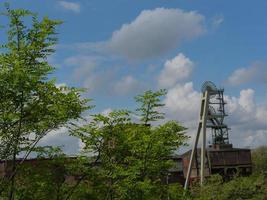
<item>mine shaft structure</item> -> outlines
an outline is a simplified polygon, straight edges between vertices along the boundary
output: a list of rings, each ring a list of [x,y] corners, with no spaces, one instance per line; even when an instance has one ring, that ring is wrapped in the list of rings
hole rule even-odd
[[[206,167],[207,163],[206,156],[207,158],[206,149],[206,135],[207,129],[211,129],[212,137],[212,147],[219,146],[229,146],[228,126],[224,122],[225,117],[227,116],[225,112],[224,89],[218,89],[212,82],[208,81],[203,84],[202,89],[201,106],[198,125],[197,132],[191,153],[190,158],[189,165],[187,171],[185,183],[184,188],[187,189],[189,183],[193,162],[196,157],[197,149],[200,135],[202,138],[201,148],[200,165],[200,184],[202,185],[204,181],[206,174]]]

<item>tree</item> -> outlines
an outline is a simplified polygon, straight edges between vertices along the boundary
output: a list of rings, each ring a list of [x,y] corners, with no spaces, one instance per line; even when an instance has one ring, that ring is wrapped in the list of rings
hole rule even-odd
[[[261,174],[267,177],[267,148],[266,146],[262,146],[257,148],[253,150],[252,151],[252,157],[253,169],[253,173],[257,174]]]
[[[153,126],[147,125],[152,121],[163,119],[163,114],[158,111],[163,105],[160,101],[160,97],[166,93],[162,90],[157,92],[148,91],[136,98],[137,102],[141,104],[137,110],[141,118],[141,123],[137,123],[133,122],[130,111],[124,110],[117,110],[113,111],[107,115],[100,114],[94,115],[92,121],[88,124],[74,131],[73,134],[81,138],[85,145],[84,149],[92,156],[88,158],[88,163],[94,163],[94,167],[90,167],[88,175],[84,180],[90,180],[93,191],[99,195],[95,199],[126,199],[130,200],[137,199],[165,199],[168,189],[163,180],[166,172],[173,164],[171,160],[166,159],[185,142],[187,138],[181,131],[186,129],[173,120],[157,126]]]
[[[42,148],[40,154],[38,154],[36,158],[25,161],[17,173],[16,178],[17,185],[16,190],[17,191],[16,198],[23,200],[50,199],[63,199],[64,191],[68,186],[65,182],[65,176],[68,174],[66,166],[72,163],[73,161],[66,157],[61,150],[57,147],[51,147],[47,146],[46,148]]]
[[[228,182],[223,182],[221,177],[218,175],[210,177],[203,187],[200,188],[199,186],[192,191],[194,198],[192,199],[203,200],[241,200],[245,199],[252,200],[261,200],[266,199],[267,193],[267,183],[266,179],[262,176],[239,177],[236,178]]]
[[[161,90],[154,92],[150,90],[146,91],[144,94],[136,96],[135,98],[136,102],[140,104],[140,107],[135,110],[139,112],[138,116],[139,114],[140,118],[140,121],[146,124],[149,122],[158,121],[156,120],[164,119],[164,113],[159,112],[158,108],[159,109],[165,105],[161,103],[160,102],[160,97],[166,94],[166,90],[161,89]]]
[[[6,43],[1,45],[0,62],[0,147],[1,154],[0,158],[6,160],[12,160],[11,172],[7,182],[9,187],[5,186],[2,188],[9,188],[8,200],[15,199],[16,185],[15,179],[18,168],[21,164],[35,148],[37,143],[49,132],[63,126],[66,126],[70,120],[77,120],[82,112],[89,108],[87,105],[88,99],[82,99],[81,94],[82,90],[76,88],[66,87],[56,87],[55,80],[47,78],[56,69],[48,63],[47,59],[54,51],[54,46],[57,42],[56,32],[56,28],[61,22],[57,20],[52,20],[46,17],[39,21],[36,14],[31,13],[30,11],[21,9],[11,10],[7,4],[4,16],[8,18],[9,22],[6,28],[7,34],[7,38],[1,41]],[[19,164],[16,160],[17,156],[24,153],[24,158]]]

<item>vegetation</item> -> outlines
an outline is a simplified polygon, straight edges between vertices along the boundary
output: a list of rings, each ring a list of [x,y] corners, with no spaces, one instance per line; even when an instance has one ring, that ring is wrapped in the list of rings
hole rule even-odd
[[[267,197],[267,178],[266,174],[267,158],[267,147],[258,147],[252,151],[253,170],[253,174],[248,177],[237,177],[232,180],[228,182],[223,182],[222,176],[216,175],[210,177],[202,188],[198,187],[194,187],[191,192],[191,196],[190,198],[202,200],[242,200],[246,199],[253,200],[265,200]]]
[[[258,148],[253,150],[252,152],[253,168],[255,174],[260,174],[265,176],[266,178],[267,176],[267,147],[265,146],[261,146],[263,147],[258,147]]]
[[[9,20],[5,42],[1,47],[0,56],[0,159],[8,163],[7,176],[1,178],[0,187],[0,199],[37,200],[35,199],[76,200],[88,199],[97,200],[172,200],[189,199],[209,200],[266,199],[267,195],[267,147],[261,147],[253,151],[254,174],[249,177],[237,177],[225,183],[219,175],[211,176],[201,188],[197,185],[192,187],[190,191],[183,191],[181,184],[165,184],[166,172],[175,164],[167,158],[185,144],[188,138],[184,133],[185,128],[175,121],[168,121],[163,124],[165,114],[161,112],[163,105],[160,98],[166,94],[166,90],[148,91],[134,98],[138,104],[136,111],[122,110],[115,110],[106,115],[102,114],[92,115],[91,121],[81,126],[75,125],[75,120],[78,120],[83,112],[91,108],[88,104],[89,99],[81,99],[81,89],[66,87],[58,87],[54,79],[49,79],[49,75],[55,70],[49,64],[46,58],[54,52],[53,46],[57,43],[56,32],[56,27],[62,22],[45,17],[39,21],[37,15],[23,9],[13,10],[7,6],[5,15]],[[75,158],[69,158],[57,147],[43,147],[37,146],[38,142],[52,130],[55,130],[63,126],[69,126],[71,135],[80,138],[85,145],[83,155]],[[27,158],[31,152],[37,153],[37,162],[28,162]],[[17,160],[18,156],[23,156],[22,160]]]
[[[35,148],[37,143],[49,132],[67,124],[71,120],[75,120],[79,118],[81,113],[88,108],[86,99],[81,99],[80,94],[81,90],[75,88],[63,87],[57,87],[54,80],[49,80],[47,76],[54,71],[54,68],[48,64],[47,57],[54,52],[53,46],[55,45],[57,40],[55,31],[56,27],[61,22],[55,20],[51,20],[46,17],[39,21],[36,15],[26,10],[19,9],[17,10],[11,10],[7,4],[5,16],[9,19],[9,23],[6,28],[7,34],[7,38],[2,40],[6,43],[1,45],[0,64],[0,129],[0,159],[5,160],[11,160],[11,168],[9,180],[3,181],[9,185],[3,185],[1,191],[8,188],[8,199],[15,199],[15,194],[17,189],[16,182],[16,176],[18,168]],[[16,162],[17,155],[24,154],[24,158],[20,163]]]
[[[228,182],[224,183],[219,175],[214,175],[208,179],[205,185],[201,188],[197,187],[192,190],[192,199],[203,200],[242,200],[246,199],[255,200],[262,200],[266,199],[267,190],[267,180],[262,176],[257,176],[253,175],[249,177],[238,177]]]
[[[130,116],[130,111],[124,110],[114,111],[105,116],[101,114],[93,115],[93,119],[89,124],[74,131],[74,135],[80,137],[85,144],[85,150],[94,156],[94,163],[99,163],[92,170],[92,167],[89,168],[90,172],[88,177],[93,183],[91,186],[94,192],[98,194],[94,199],[163,199],[167,193],[168,187],[162,181],[166,175],[167,169],[171,168],[173,163],[166,159],[169,156],[183,144],[187,138],[181,131],[185,129],[174,121],[170,121],[164,124],[157,126],[150,126],[149,123],[158,119],[163,118],[163,114],[155,110],[164,105],[160,103],[160,98],[164,93],[164,91],[158,91],[156,92],[148,91],[136,98],[140,105],[137,110],[140,117],[140,123],[133,122]]]

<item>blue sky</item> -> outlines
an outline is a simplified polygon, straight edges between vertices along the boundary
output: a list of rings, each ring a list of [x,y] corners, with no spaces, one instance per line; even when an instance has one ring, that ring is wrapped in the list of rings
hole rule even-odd
[[[200,1],[192,0],[115,0],[111,1],[93,0],[67,1],[45,0],[10,0],[11,8],[24,8],[38,13],[42,16],[46,15],[54,19],[59,19],[65,22],[58,28],[59,42],[56,53],[49,60],[51,64],[58,67],[53,76],[57,77],[58,83],[88,88],[87,97],[92,98],[96,107],[93,112],[104,112],[116,108],[136,108],[132,97],[148,89],[167,88],[168,93],[164,101],[166,105],[165,111],[167,119],[174,119],[179,121],[189,128],[189,134],[194,135],[198,114],[200,89],[203,82],[209,80],[224,88],[228,103],[227,108],[229,115],[228,124],[232,129],[230,139],[235,145],[241,147],[248,146],[253,147],[267,144],[267,125],[265,121],[267,114],[267,70],[266,66],[267,56],[267,1],[261,0],[255,1],[249,0],[245,1],[205,0]],[[60,138],[56,133],[45,141],[55,141],[55,144],[72,144],[73,140],[66,136]]]

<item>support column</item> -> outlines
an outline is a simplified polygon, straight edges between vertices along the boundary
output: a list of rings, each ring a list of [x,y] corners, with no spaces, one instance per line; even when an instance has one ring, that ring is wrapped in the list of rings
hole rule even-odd
[[[188,187],[191,174],[192,166],[193,162],[192,164],[195,154],[195,153],[197,149],[198,139],[199,141],[199,137],[201,130],[202,124],[203,123],[199,122],[197,133],[194,143],[194,146],[193,146],[191,154],[188,168],[187,173],[186,179],[184,187],[185,191]]]
[[[186,190],[188,187],[191,174],[193,162],[194,157],[197,150],[197,144],[198,146],[199,137],[202,130],[202,139],[201,158],[201,170],[200,175],[201,181],[201,185],[203,184],[205,175],[205,165],[206,145],[206,124],[208,113],[209,95],[209,91],[207,90],[202,94],[201,103],[200,117],[199,120],[197,133],[192,150],[190,157],[190,159],[185,182],[184,189]]]
[[[201,165],[200,180],[200,184],[203,185],[205,176],[205,170],[206,152],[206,125],[208,113],[209,97],[209,91],[207,90],[206,89],[204,98],[205,98],[204,102],[204,106],[202,118],[202,140],[201,157]]]

